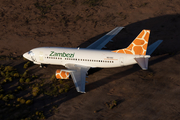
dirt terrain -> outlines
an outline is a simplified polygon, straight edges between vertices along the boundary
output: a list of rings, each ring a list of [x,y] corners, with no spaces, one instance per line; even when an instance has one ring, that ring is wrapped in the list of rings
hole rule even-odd
[[[36,119],[61,120],[117,120],[121,119],[128,120],[149,120],[153,119],[166,120],[176,120],[180,119],[180,82],[179,78],[180,68],[180,34],[180,0],[145,0],[141,1],[137,0],[85,0],[0,0],[0,55],[4,57],[11,57],[15,60],[7,59],[0,60],[0,65],[13,65],[21,74],[26,70],[22,67],[27,61],[23,61],[22,54],[36,47],[48,46],[71,47],[77,47],[84,48],[91,44],[106,33],[118,26],[123,26],[125,27],[118,35],[113,38],[113,42],[106,44],[107,50],[114,50],[127,47],[140,32],[143,28],[151,30],[149,44],[151,44],[157,40],[163,40],[163,42],[155,51],[149,61],[149,69],[145,72],[137,65],[127,66],[119,68],[99,69],[90,69],[87,81],[85,94],[77,93],[71,79],[69,80],[71,88],[67,92],[53,97],[42,94],[32,98],[34,101],[26,112],[29,116],[17,115],[17,111],[11,115],[14,117],[4,116],[10,107],[0,109],[0,118],[5,119],[17,119],[31,117],[37,111],[42,111],[45,117],[41,117]],[[41,68],[37,65],[33,65],[27,69],[32,73],[41,76],[32,83],[34,84],[42,79],[46,78],[50,79],[56,69],[64,69],[64,66],[54,66],[48,65],[47,68]],[[22,97],[26,99],[31,97],[26,90],[14,97]],[[7,103],[0,100],[0,105]],[[16,79],[15,85],[19,84]],[[5,86],[2,85],[3,89],[6,90]],[[49,89],[47,84],[45,88]],[[114,105],[111,110],[111,105]],[[17,109],[22,110],[22,107]]]

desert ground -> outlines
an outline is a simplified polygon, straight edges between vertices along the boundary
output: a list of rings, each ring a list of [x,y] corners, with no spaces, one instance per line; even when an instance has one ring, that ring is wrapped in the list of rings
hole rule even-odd
[[[0,66],[12,66],[23,76],[27,69],[29,76],[37,75],[28,83],[20,82],[20,77],[13,77],[12,81],[4,82],[3,72],[9,74],[4,68],[0,67],[1,74],[0,77],[0,88],[4,91],[0,91],[0,95],[4,96],[12,94],[15,97],[4,99],[1,96],[0,103],[0,119],[4,120],[25,119],[69,120],[161,120],[180,120],[180,53],[180,1],[178,0],[144,0],[142,1],[136,0],[49,0],[0,0]],[[23,67],[28,61],[23,59],[22,54],[36,47],[48,46],[69,47],[77,47],[84,48],[98,39],[117,26],[126,27],[111,40],[114,40],[106,45],[106,50],[114,50],[127,47],[140,32],[143,28],[151,30],[149,41],[149,45],[158,40],[163,40],[163,42],[154,52],[149,60],[149,69],[144,71],[137,65],[126,66],[117,68],[112,68],[104,69],[98,68],[89,70],[88,75],[85,94],[77,93],[73,84],[72,79],[60,81],[53,79],[53,82],[51,77],[57,69],[66,69],[62,66],[57,66],[49,65],[45,68],[41,68],[37,65],[32,64],[27,68]],[[61,93],[58,87],[62,83],[69,86],[67,91]],[[23,102],[18,103],[18,98],[33,101],[27,105]],[[34,87],[39,87],[37,96],[33,94]],[[53,89],[55,93],[49,93]],[[23,89],[18,89],[19,85]]]

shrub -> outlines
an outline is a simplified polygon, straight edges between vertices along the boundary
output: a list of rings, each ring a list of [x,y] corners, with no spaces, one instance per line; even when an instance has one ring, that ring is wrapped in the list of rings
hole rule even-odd
[[[3,94],[0,94],[0,99],[4,98],[3,97]]]
[[[12,77],[9,77],[8,79],[11,83],[12,81]]]
[[[32,90],[32,94],[33,96],[37,96],[38,92],[40,91],[39,87],[34,87]]]
[[[55,81],[56,80],[56,76],[55,75],[51,75],[53,76],[49,79],[52,81]]]
[[[5,67],[2,65],[0,66],[0,70],[4,70]]]
[[[11,106],[11,104],[7,104],[7,106]]]
[[[20,78],[19,82],[22,83],[24,83],[24,78]]]
[[[27,69],[28,68],[28,64],[24,64],[24,67],[22,68]]]
[[[20,102],[21,98],[17,98],[17,102]]]
[[[0,92],[1,93],[4,91],[1,87]]]
[[[34,97],[37,96],[38,93],[36,92],[32,92],[32,94]]]
[[[13,77],[15,72],[13,71],[12,71],[8,74],[12,77]]]
[[[64,84],[64,88],[69,89],[71,87],[67,84]]]
[[[27,100],[26,103],[27,105],[32,103],[32,100]]]
[[[17,104],[16,107],[19,107],[20,105],[21,104]]]
[[[3,76],[4,78],[5,74],[2,70],[1,72],[1,76]]]
[[[60,84],[63,84],[64,81],[61,79],[59,80]]]
[[[15,99],[14,95],[10,94],[8,95],[9,99]]]
[[[4,79],[3,82],[6,83],[7,81],[7,79]]]
[[[23,104],[25,103],[25,100],[24,99],[20,99],[20,103]]]
[[[45,117],[43,113],[41,113],[40,118],[41,119],[45,119]]]
[[[28,71],[26,70],[23,74],[22,76],[25,77],[29,76],[28,75]]]
[[[30,82],[30,78],[27,78],[25,82],[28,83]]]
[[[57,92],[58,88],[56,87],[54,87],[53,90],[54,93]]]
[[[9,71],[7,71],[6,70],[5,75],[6,78],[10,77],[10,75]]]
[[[68,90],[70,89],[66,88],[64,90],[65,93],[69,91]]]
[[[117,105],[117,101],[115,100],[114,99],[111,103],[110,105],[109,103],[109,108],[111,109],[115,107]]]
[[[22,86],[18,86],[17,88],[18,90],[22,90],[23,89]]]
[[[32,118],[30,117],[28,117],[23,120],[32,120]],[[21,118],[21,120],[22,120],[22,119]]]
[[[19,90],[15,89],[14,92],[17,92]]]
[[[20,76],[19,73],[14,73],[14,75],[13,76],[17,78]]]
[[[31,62],[29,60],[28,62],[24,64],[24,69],[27,69],[31,64]]]
[[[59,92],[60,94],[64,92],[64,89],[59,89]]]
[[[3,97],[2,100],[4,101],[8,101],[8,96],[7,95]]]
[[[12,66],[6,66],[4,69],[4,71],[13,71],[14,70]]]
[[[42,84],[44,83],[40,84],[41,88],[44,84]]]
[[[39,77],[35,75],[32,75],[32,79],[35,79]]]
[[[39,115],[41,113],[38,111],[36,111],[36,115]]]

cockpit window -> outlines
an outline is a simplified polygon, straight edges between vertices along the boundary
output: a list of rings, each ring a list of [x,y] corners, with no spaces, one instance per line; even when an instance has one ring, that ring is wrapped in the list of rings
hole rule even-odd
[[[29,51],[28,54],[31,54],[29,55],[34,56],[34,53],[31,51]]]
[[[29,51],[28,53],[29,55],[31,51]]]

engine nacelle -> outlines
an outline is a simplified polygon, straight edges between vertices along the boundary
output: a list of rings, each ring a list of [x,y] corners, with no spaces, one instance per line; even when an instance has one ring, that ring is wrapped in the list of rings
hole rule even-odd
[[[70,74],[68,73],[70,72],[66,72],[59,69],[57,69],[55,74],[57,79],[69,79]]]

